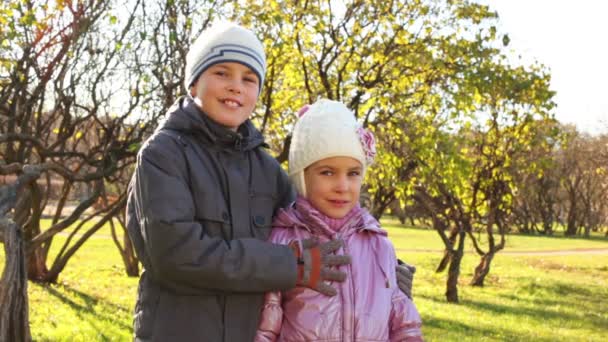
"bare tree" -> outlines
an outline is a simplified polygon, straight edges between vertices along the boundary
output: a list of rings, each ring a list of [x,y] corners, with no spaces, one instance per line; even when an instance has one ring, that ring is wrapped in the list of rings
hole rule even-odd
[[[0,329],[0,341],[31,341],[31,336],[29,326],[29,320],[27,284],[27,276],[25,262],[25,242],[21,234],[21,229],[13,220],[11,216],[19,194],[23,189],[38,178],[40,171],[35,168],[25,166],[23,174],[12,184],[0,187],[0,242],[4,243],[5,265],[0,282]]]
[[[139,71],[128,69],[132,65],[125,48],[134,19],[130,16],[110,27],[99,24],[114,9],[109,1],[90,1],[67,2],[62,6],[47,6],[39,2],[27,2],[17,9],[22,18],[41,17],[39,25],[30,25],[24,20],[17,20],[13,40],[16,49],[6,56],[11,63],[9,68],[3,70],[2,79],[8,80],[0,90],[0,102],[7,105],[0,107],[0,153],[7,164],[0,166],[1,174],[20,176],[24,165],[33,164],[40,170],[40,178],[25,187],[15,206],[14,220],[23,230],[23,237],[27,243],[27,264],[28,276],[31,280],[54,282],[69,259],[87,239],[114,215],[118,214],[125,200],[117,201],[97,212],[88,211],[100,195],[106,191],[106,185],[122,177],[133,162],[139,144],[150,129],[151,122],[132,117],[146,101],[139,89]],[[70,233],[51,265],[47,267],[48,251],[55,235],[67,229]],[[44,230],[40,227],[44,208],[53,209],[51,228]],[[124,84],[130,84],[127,97],[118,106],[115,99],[120,96]],[[101,219],[85,232],[81,231],[87,222],[97,219],[99,214]],[[142,4],[135,0],[127,10],[133,11]],[[65,209],[68,201],[76,202],[74,210]],[[88,190],[77,194],[78,189]],[[136,42],[130,48],[137,49]],[[51,202],[57,205],[49,208]]]
[[[606,165],[602,160],[602,156],[606,148],[606,138],[601,136],[595,137],[580,133],[574,128],[570,128],[567,143],[556,153],[556,158],[560,171],[562,190],[564,200],[561,208],[566,226],[565,234],[570,236],[578,234],[589,236],[592,230],[597,230],[606,223],[606,204],[608,188],[607,182],[608,172]]]

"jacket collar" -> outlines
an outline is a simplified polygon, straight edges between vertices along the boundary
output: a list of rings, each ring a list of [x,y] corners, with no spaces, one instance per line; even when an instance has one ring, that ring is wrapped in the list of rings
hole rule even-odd
[[[338,233],[342,238],[361,231],[366,231],[386,236],[387,232],[381,228],[377,220],[366,210],[358,205],[353,208],[343,219],[337,220],[328,217],[314,208],[306,198],[298,196],[297,200],[288,208],[279,210],[274,222],[274,226],[289,228],[300,228],[305,229],[314,234],[321,234],[331,238]],[[332,227],[332,223],[338,223],[343,226],[338,230]]]
[[[194,102],[191,98],[186,96],[179,99],[176,102],[170,109],[163,122],[160,124],[158,129],[171,129],[188,133],[201,137],[204,141],[228,150],[245,151],[253,149],[259,146],[267,147],[261,134],[254,126],[249,119],[239,126],[237,132],[231,130],[217,123],[209,118]]]

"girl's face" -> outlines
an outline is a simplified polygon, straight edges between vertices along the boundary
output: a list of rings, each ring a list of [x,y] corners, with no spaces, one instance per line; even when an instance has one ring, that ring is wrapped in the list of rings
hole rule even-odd
[[[363,169],[362,165],[358,160],[348,157],[331,157],[316,162],[305,169],[304,173],[307,197],[311,204],[318,210],[329,217],[337,219],[342,218],[358,203],[363,175]]]
[[[256,103],[259,89],[259,80],[256,74],[250,69],[243,64],[231,62],[226,62],[213,65],[204,71],[195,83],[191,89],[191,94],[201,109],[214,121],[234,131],[244,122],[249,118],[252,113]]]

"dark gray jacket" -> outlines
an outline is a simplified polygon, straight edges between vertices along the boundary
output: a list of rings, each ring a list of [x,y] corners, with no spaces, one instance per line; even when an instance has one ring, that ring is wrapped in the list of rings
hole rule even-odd
[[[240,126],[238,133],[226,129],[207,118],[189,98],[181,98],[170,110],[165,120],[139,151],[136,168],[130,185],[127,209],[127,226],[138,256],[145,267],[140,279],[134,322],[135,337],[139,340],[168,341],[251,341],[257,329],[264,291],[292,289],[296,281],[296,260],[288,247],[265,242],[270,232],[274,211],[294,200],[294,193],[283,170],[265,150],[262,136],[249,121]]]

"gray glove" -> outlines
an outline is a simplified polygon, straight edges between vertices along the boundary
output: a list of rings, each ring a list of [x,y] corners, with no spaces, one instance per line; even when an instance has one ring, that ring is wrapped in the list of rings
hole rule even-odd
[[[334,255],[334,253],[343,246],[343,241],[339,240],[332,240],[327,242],[321,243],[316,239],[312,238],[299,241],[292,241],[289,245],[292,249],[296,257],[298,265],[298,273],[296,285],[310,288],[318,292],[329,296],[333,296],[337,294],[337,290],[323,281],[335,281],[344,282],[347,273],[329,268],[333,266],[347,265],[351,263],[351,259],[349,255]]]
[[[398,265],[396,266],[396,270],[397,284],[400,289],[408,298],[412,299],[412,287],[414,274],[416,271],[416,267],[408,264],[398,259]]]

